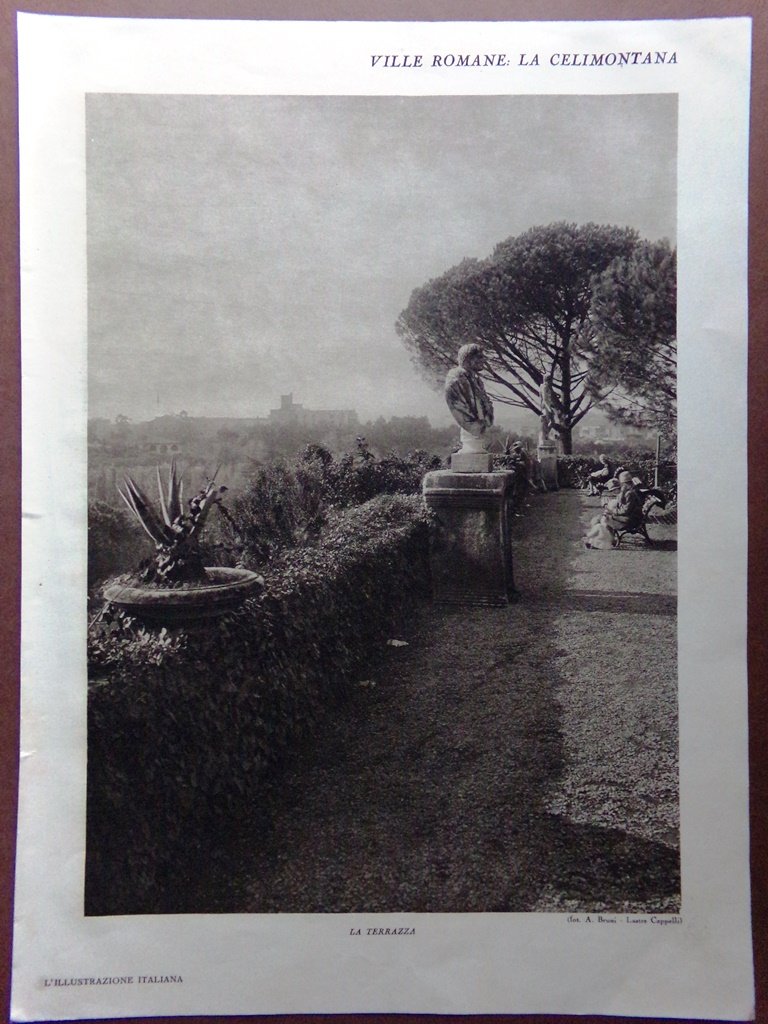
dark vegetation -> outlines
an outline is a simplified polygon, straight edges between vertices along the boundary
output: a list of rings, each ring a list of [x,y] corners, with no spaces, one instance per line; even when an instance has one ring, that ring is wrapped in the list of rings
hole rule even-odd
[[[639,244],[629,256],[616,259],[592,283],[592,317],[594,330],[587,346],[589,362],[589,387],[593,395],[612,416],[625,422],[657,429],[669,437],[676,435],[677,359],[676,336],[677,291],[676,284],[676,253],[666,241],[652,244],[645,242]]]
[[[183,501],[183,486],[174,460],[172,460],[165,489],[158,467],[156,474],[159,502],[157,508],[133,479],[127,474],[119,493],[134,520],[154,543],[155,550],[154,557],[136,571],[133,576],[143,583],[150,583],[163,588],[185,586],[191,584],[207,585],[208,579],[200,538],[211,511],[221,505],[221,499],[227,488],[209,480],[204,488],[187,501]]]
[[[205,564],[260,566],[283,549],[314,542],[330,511],[360,504],[379,494],[419,494],[423,474],[442,465],[439,457],[420,450],[401,455],[393,450],[378,458],[364,439],[358,437],[354,452],[336,456],[325,445],[307,444],[298,456],[253,469],[245,487],[208,519],[207,534],[201,545]],[[102,502],[89,505],[89,592],[94,599],[98,585],[112,575],[128,572],[153,555],[153,544],[131,516]]]
[[[136,566],[152,554],[152,543],[138,525],[126,512],[98,500],[88,505],[88,590],[90,595],[97,586],[110,576]]]
[[[372,651],[413,615],[417,600],[428,592],[427,516],[418,493],[424,472],[436,464],[427,454],[377,459],[362,442],[353,455],[335,458],[325,449],[310,446],[295,463],[258,472],[249,491],[234,502],[223,521],[215,552],[265,572],[265,587],[236,611],[191,630],[152,630],[108,608],[95,617],[89,632],[89,747],[86,886],[86,912],[93,915],[162,912],[165,906],[178,906],[190,879],[214,852],[222,832],[260,808],[267,819],[271,795],[289,752],[315,733],[325,714],[348,694],[351,683],[363,677]],[[119,534],[110,528],[97,542],[111,541],[119,547]]]
[[[233,500],[230,511],[219,522],[219,538],[223,550],[238,550],[245,565],[263,565],[279,552],[288,548],[315,543],[331,515],[338,510],[360,505],[379,495],[411,495],[420,493],[423,475],[441,466],[440,458],[420,450],[403,456],[393,451],[377,459],[366,441],[358,437],[354,452],[335,457],[324,445],[308,444],[296,460],[261,468],[256,471],[246,492]]]

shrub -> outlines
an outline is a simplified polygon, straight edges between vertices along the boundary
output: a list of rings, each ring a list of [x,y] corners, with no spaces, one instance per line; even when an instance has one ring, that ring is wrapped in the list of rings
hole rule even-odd
[[[381,458],[375,458],[364,438],[358,438],[356,453],[346,455],[324,467],[329,507],[346,507],[364,502],[379,494],[416,494],[420,492],[423,478],[427,472],[441,467],[440,457],[418,450],[402,456],[393,451]]]
[[[424,473],[440,467],[439,458],[420,451],[403,456],[392,453],[382,458],[375,457],[364,440],[359,438],[355,452],[336,459],[324,445],[309,444],[293,463],[280,463],[258,469],[245,493],[234,500],[225,515],[225,524],[218,523],[222,546],[239,549],[243,564],[256,567],[265,564],[285,549],[316,543],[330,512],[363,504],[378,495],[412,495],[420,493]]]
[[[195,630],[152,632],[119,615],[93,624],[89,636],[89,740],[86,893],[87,914],[162,912],[179,908],[188,882],[185,865],[211,855],[217,833],[230,831],[241,816],[262,805],[288,750],[312,735],[328,708],[344,698],[374,648],[412,615],[417,597],[428,592],[427,517],[420,498],[395,495],[379,497],[358,508],[330,511],[313,547],[286,549],[274,556],[264,589],[238,609]]]
[[[102,502],[94,502],[88,506],[88,587],[89,595],[101,583],[111,575],[132,569],[140,562],[152,554],[152,544],[137,525],[122,511]]]
[[[557,459],[558,483],[561,488],[580,488],[585,486],[589,474],[597,470],[600,465],[598,460],[590,456],[568,455],[559,455]]]
[[[219,520],[211,532],[213,537],[221,536],[223,545],[237,549],[244,564],[263,564],[285,549],[306,544],[316,537],[323,522],[326,503],[322,475],[313,465],[296,469],[287,464],[279,463],[258,469],[245,492],[234,499],[225,515],[224,521]]]

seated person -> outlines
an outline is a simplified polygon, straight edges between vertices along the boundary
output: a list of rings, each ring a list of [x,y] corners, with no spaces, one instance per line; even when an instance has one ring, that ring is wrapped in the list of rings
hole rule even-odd
[[[520,487],[524,495],[527,492],[530,481],[530,464],[528,455],[521,441],[515,441],[512,446],[510,454],[510,466],[515,469],[518,475]]]
[[[590,519],[590,528],[584,538],[585,548],[606,548],[612,546],[613,532],[608,525],[608,517],[615,509],[619,494],[620,485],[616,479],[609,480],[601,497],[602,512]]]
[[[617,479],[612,478],[607,483],[601,497],[601,504],[604,510],[612,510],[618,497],[620,485]]]
[[[599,469],[589,475],[587,483],[587,493],[591,495],[598,494],[607,483],[612,475],[610,464],[606,454],[602,454],[598,457],[601,464]]]
[[[607,516],[604,514],[594,518],[591,523],[590,528],[584,538],[584,548],[591,549],[606,550],[612,548],[614,543],[614,535],[613,531],[607,524]]]
[[[635,487],[630,473],[625,471],[619,475],[619,492],[613,507],[606,513],[606,524],[614,530],[632,530],[642,521],[643,513],[643,501]]]

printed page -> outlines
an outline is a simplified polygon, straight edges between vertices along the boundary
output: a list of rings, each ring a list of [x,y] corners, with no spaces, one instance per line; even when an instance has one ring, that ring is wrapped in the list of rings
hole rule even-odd
[[[12,1010],[13,1020],[283,1013],[573,1013],[745,1020],[753,1018],[748,841],[746,638],[746,485],[747,390],[747,180],[750,20],[737,18],[678,21],[474,23],[179,21],[20,15],[19,30],[23,417],[22,727]]]

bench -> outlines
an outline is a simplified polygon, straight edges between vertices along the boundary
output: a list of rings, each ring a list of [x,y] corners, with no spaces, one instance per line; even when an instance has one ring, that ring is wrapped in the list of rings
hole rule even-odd
[[[640,535],[648,546],[653,546],[654,542],[648,533],[647,526],[649,514],[656,509],[662,504],[657,498],[651,497],[645,502],[640,518],[633,524],[629,524],[620,528],[611,527],[613,535],[613,548],[619,547],[624,537],[628,535]]]

